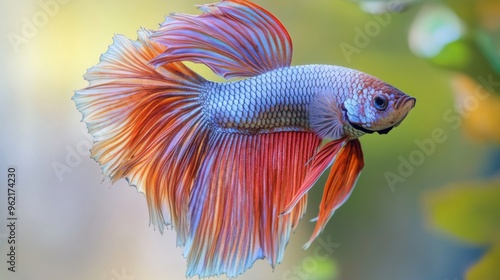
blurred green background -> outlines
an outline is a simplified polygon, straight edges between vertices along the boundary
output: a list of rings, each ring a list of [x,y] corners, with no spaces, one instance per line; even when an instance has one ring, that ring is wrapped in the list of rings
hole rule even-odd
[[[294,43],[293,64],[333,64],[354,68],[381,78],[417,98],[417,105],[400,126],[387,135],[368,135],[361,139],[365,156],[365,168],[350,199],[335,214],[318,241],[307,250],[300,249],[311,234],[314,224],[307,221],[316,215],[322,192],[321,181],[310,193],[308,212],[288,244],[284,261],[274,270],[261,260],[238,279],[499,279],[500,202],[498,172],[500,168],[500,105],[499,93],[500,8],[496,1],[446,1],[418,2],[407,5],[399,3],[365,3],[335,0],[260,0],[255,2],[269,9],[286,25]],[[89,156],[90,139],[72,100],[73,91],[87,86],[82,76],[98,59],[111,43],[113,34],[123,34],[135,40],[138,28],[155,29],[169,12],[198,13],[193,5],[208,3],[195,0],[96,1],[92,0],[0,0],[3,7],[0,12],[0,99],[1,132],[0,167],[4,187],[8,165],[16,165],[18,170],[17,211],[18,215],[17,242],[17,273],[8,272],[6,262],[1,262],[0,279],[91,279],[95,280],[154,279],[184,279],[185,263],[171,230],[162,235],[147,224],[149,219],[144,197],[122,180],[112,186],[101,174],[99,167]],[[0,226],[0,260],[5,260],[7,228]],[[5,188],[0,201],[2,224],[6,222]],[[204,67],[193,66],[207,78],[218,79]]]

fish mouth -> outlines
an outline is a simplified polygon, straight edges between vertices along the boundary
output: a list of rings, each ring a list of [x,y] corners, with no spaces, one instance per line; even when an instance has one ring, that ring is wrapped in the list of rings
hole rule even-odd
[[[406,95],[401,98],[399,98],[394,107],[396,108],[394,109],[399,109],[400,107],[404,107],[411,102],[412,102],[411,106],[408,106],[408,110],[409,110],[415,107],[416,102],[416,98]]]

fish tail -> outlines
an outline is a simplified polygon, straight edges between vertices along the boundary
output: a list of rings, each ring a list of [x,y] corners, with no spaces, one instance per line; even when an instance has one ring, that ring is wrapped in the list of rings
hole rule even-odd
[[[204,152],[202,148],[207,139],[207,127],[202,120],[201,108],[199,104],[200,95],[207,81],[180,62],[167,63],[157,67],[151,66],[150,61],[165,51],[166,47],[149,39],[150,31],[142,29],[138,33],[138,40],[132,41],[120,35],[115,36],[112,44],[96,66],[90,68],[84,77],[89,83],[88,87],[75,92],[73,99],[83,116],[83,120],[94,140],[91,156],[101,165],[103,174],[110,178],[112,182],[125,178],[140,191],[145,193],[150,213],[151,222],[163,232],[164,225],[172,225],[178,233],[177,245],[183,245],[188,232],[187,202]]]
[[[99,63],[84,76],[90,83],[88,87],[75,93],[74,99],[95,142],[91,155],[101,164],[104,174],[114,181],[124,177],[146,195],[152,223],[162,231],[165,225],[172,225],[177,233],[177,244],[184,247],[184,254],[188,262],[186,275],[203,277],[224,274],[233,279],[251,266],[258,259],[266,259],[273,267],[281,261],[291,233],[305,212],[306,196],[299,198],[286,216],[278,216],[300,187],[309,169],[307,163],[316,152],[322,140],[313,132],[286,131],[278,133],[235,133],[219,129],[204,114],[204,108],[211,106],[205,98],[211,94],[218,94],[208,82],[185,66],[181,61],[187,61],[204,64],[220,76],[231,78],[251,77],[276,69],[290,66],[292,49],[290,37],[284,27],[271,13],[247,0],[224,0],[219,3],[201,6],[202,14],[198,16],[179,14],[171,14],[154,34],[142,29],[136,42],[118,35]]]

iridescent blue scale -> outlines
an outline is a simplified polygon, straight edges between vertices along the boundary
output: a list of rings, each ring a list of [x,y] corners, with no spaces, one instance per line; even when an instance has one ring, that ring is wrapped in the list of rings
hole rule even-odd
[[[286,244],[306,209],[306,194],[324,172],[330,170],[313,233],[306,247],[319,235],[334,212],[349,196],[364,165],[360,143],[357,138],[365,133],[386,133],[401,122],[415,104],[415,99],[374,77],[355,70],[336,66],[320,65],[292,66],[292,44],[290,36],[281,22],[269,12],[248,0],[223,0],[218,3],[199,6],[203,13],[199,16],[175,13],[168,16],[159,29],[154,31],[140,29],[137,42],[117,35],[99,63],[87,72],[88,87],[75,93],[74,99],[95,141],[91,155],[102,167],[103,173],[113,181],[124,178],[145,195],[152,223],[162,232],[165,226],[171,226],[177,233],[177,245],[184,246],[184,255],[187,259],[186,277],[207,277],[225,274],[232,279],[251,267],[256,260],[264,258],[273,268],[282,261]],[[187,67],[183,62],[202,63],[218,75],[227,79],[238,79],[223,84],[208,81]],[[324,139],[334,140],[321,146]]]
[[[203,94],[203,106],[206,118],[214,127],[230,132],[251,133],[251,134],[284,131],[311,131],[309,118],[311,102],[318,93],[328,93],[336,98],[337,105],[343,103],[352,85],[356,82],[358,74],[353,70],[337,66],[323,65],[305,65],[276,69],[252,78],[226,83],[209,83],[206,90]],[[344,83],[340,81],[351,81]]]

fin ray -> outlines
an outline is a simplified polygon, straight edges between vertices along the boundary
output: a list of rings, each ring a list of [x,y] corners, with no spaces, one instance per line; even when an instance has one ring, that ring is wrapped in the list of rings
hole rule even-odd
[[[183,14],[170,14],[162,25],[160,29],[153,34],[152,39],[168,47],[165,51],[151,62],[157,66],[177,61],[188,61],[205,64],[217,74],[226,78],[244,77],[255,76],[271,70],[291,65],[292,47],[291,39],[285,28],[277,18],[261,7],[248,1],[240,0],[226,0],[219,3],[199,6],[203,13],[198,16]]]
[[[293,198],[287,205],[282,212],[281,215],[287,214],[292,210],[295,205],[314,185],[326,169],[332,165],[335,160],[340,149],[346,144],[347,140],[345,139],[337,139],[339,140],[334,140],[327,143],[319,150],[312,160],[312,166],[299,190],[295,194]]]
[[[296,189],[300,187],[308,168],[305,164],[315,152],[320,143],[320,139],[312,133],[285,132],[256,135],[230,134],[220,132],[212,135],[208,145],[209,153],[203,163],[193,191],[189,206],[192,222],[184,253],[188,260],[188,277],[198,274],[200,277],[224,273],[231,277],[235,277],[250,267],[258,259],[265,258],[273,266],[282,260],[284,250],[291,232],[295,227],[305,211],[306,198],[301,199],[288,216],[279,216],[279,213]]]
[[[339,207],[347,200],[355,186],[357,180],[364,165],[363,156],[360,143],[358,139],[354,139],[349,141],[340,149],[332,166],[324,188],[323,196],[319,208],[319,213],[316,222],[316,226],[310,239],[304,246],[304,248],[308,248],[313,241],[321,232],[338,207]]]
[[[172,225],[178,234],[177,245],[183,245],[187,236],[189,221],[187,214],[187,203],[193,183],[204,153],[203,147],[207,140],[208,129],[202,118],[199,103],[199,95],[206,81],[180,62],[172,63],[155,68],[149,61],[164,51],[165,47],[149,39],[150,32],[143,29],[138,32],[138,41],[131,41],[120,35],[116,35],[108,51],[101,56],[101,61],[84,75],[89,84],[87,88],[75,92],[73,99],[83,115],[83,119],[94,139],[94,145],[91,151],[92,157],[101,165],[103,173],[113,181],[125,178],[140,191],[145,193],[150,213],[151,222],[162,232],[164,225]]]

